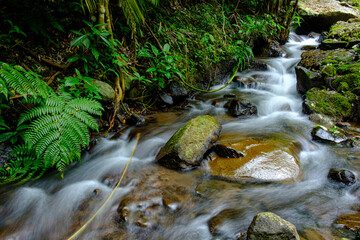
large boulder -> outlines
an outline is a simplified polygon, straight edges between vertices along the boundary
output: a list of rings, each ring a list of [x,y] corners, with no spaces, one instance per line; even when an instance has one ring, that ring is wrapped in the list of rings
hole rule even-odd
[[[310,0],[306,0],[298,2],[298,10],[299,16],[303,18],[303,21],[300,28],[298,30],[299,33],[308,33],[311,31],[317,32],[328,31],[330,27],[334,24],[339,21],[346,21],[352,18],[359,18],[360,16],[359,12],[354,9],[350,6],[341,5],[339,1],[335,0],[320,0],[316,1]]]
[[[295,67],[295,68],[297,80],[297,89],[299,93],[303,94],[305,93],[309,90],[314,87],[320,87],[324,85],[325,85],[320,73],[314,72],[300,66]]]
[[[295,226],[291,223],[283,219],[277,215],[273,213],[269,212],[263,212],[256,215],[255,216],[251,224],[248,229],[247,234],[247,240],[257,240],[261,239],[274,240],[301,240],[298,234]]]
[[[249,138],[245,136],[241,139],[225,135],[220,139],[219,143],[223,145],[228,146],[237,151],[242,153],[245,157],[229,158],[220,157],[215,153],[211,155],[211,161],[208,163],[209,167],[209,171],[211,175],[232,180],[251,179],[261,181],[283,182],[284,181],[294,181],[299,179],[301,175],[301,171],[298,162],[299,144],[294,139],[281,134],[277,134],[266,137],[259,138],[257,137]]]
[[[184,170],[190,169],[196,166],[199,166],[207,150],[212,147],[214,143],[218,140],[221,129],[221,123],[213,117],[208,115],[203,115],[190,120],[186,125],[177,131],[160,151],[156,157],[156,161],[160,164],[171,169]]]

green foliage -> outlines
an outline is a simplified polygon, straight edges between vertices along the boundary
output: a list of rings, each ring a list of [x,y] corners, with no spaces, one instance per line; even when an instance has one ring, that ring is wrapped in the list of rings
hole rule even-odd
[[[0,34],[0,42],[7,43],[5,44],[10,44],[12,40],[13,37],[17,35],[21,35],[25,37],[27,37],[27,35],[17,26],[12,23],[13,22],[9,20],[5,20],[4,22],[9,24],[10,26],[10,28],[7,34]]]
[[[101,115],[102,108],[99,102],[85,98],[79,98],[68,100],[66,95],[55,96],[55,94],[37,107],[31,109],[20,117],[18,125],[30,120],[29,127],[24,136],[25,142],[33,146],[37,157],[44,161],[46,167],[55,166],[59,171],[63,172],[66,166],[74,160],[80,161],[81,148],[88,145],[90,136],[88,128],[94,130],[98,130],[97,123],[95,119],[89,114],[97,115]]]
[[[282,27],[281,25],[276,23],[275,21],[275,17],[272,16],[268,14],[264,14],[263,16],[251,16],[245,15],[244,17],[240,18],[240,24],[238,25],[234,25],[239,29],[238,31],[239,37],[241,37],[247,42],[251,40],[259,38],[266,39],[270,39],[277,36],[277,34]]]
[[[99,24],[94,26],[89,22],[83,21],[87,26],[88,30],[85,28],[79,31],[71,31],[79,36],[71,42],[71,46],[79,48],[79,53],[69,58],[67,61],[68,62],[82,61],[86,76],[87,75],[96,73],[100,76],[105,76],[110,73],[117,75],[116,67],[125,69],[127,59],[124,54],[119,54],[118,48],[120,47],[121,43],[115,38],[111,38],[112,33],[104,28],[105,24]]]
[[[16,182],[17,184],[21,184],[33,178],[33,180],[42,176],[48,168],[44,165],[46,164],[36,157],[35,153],[32,148],[25,145],[19,145],[15,146],[12,153],[13,157],[9,162],[5,164],[3,168],[0,168],[0,185],[12,183]]]
[[[0,94],[3,94],[7,99],[9,94],[13,93],[17,93],[22,95],[26,100],[30,96],[34,98],[45,98],[53,91],[41,78],[41,76],[34,72],[27,71],[20,66],[14,66],[4,63],[0,62]]]
[[[183,78],[185,78],[181,71],[177,69],[177,65],[176,64],[179,58],[178,56],[169,54],[170,48],[170,44],[165,44],[162,51],[158,49],[153,45],[148,43],[138,51],[138,57],[147,59],[145,60],[150,61],[151,65],[146,71],[150,76],[149,79],[142,76],[137,72],[134,73],[135,77],[133,78],[143,83],[148,86],[156,88],[164,88],[166,80],[173,78],[174,74]]]
[[[75,77],[70,76],[58,81],[65,83],[62,86],[64,92],[70,93],[73,98],[84,97],[88,97],[86,98],[101,100],[99,89],[91,82],[95,79],[89,77],[83,76],[80,72],[79,70],[75,69],[76,73],[77,76]]]
[[[89,98],[81,97],[80,89],[87,90],[86,94],[97,93],[95,89],[85,86],[90,79],[83,77],[77,70],[77,78],[69,78],[64,80],[65,84],[59,86],[60,92],[56,93],[43,81],[41,76],[33,72],[27,71],[18,66],[13,66],[2,63],[0,71],[0,83],[2,86],[0,94],[0,111],[8,107],[5,103],[10,95],[15,93],[22,94],[25,99],[25,103],[36,105],[21,115],[17,122],[17,126],[13,129],[7,125],[2,117],[0,119],[0,142],[10,141],[13,145],[19,141],[21,145],[15,145],[13,156],[17,159],[9,161],[4,168],[0,169],[0,184],[27,180],[35,176],[39,177],[49,168],[56,167],[59,171],[63,172],[66,166],[75,160],[80,161],[81,149],[89,144],[89,139],[90,135],[89,128],[98,131],[98,126],[97,121],[91,115],[101,115],[102,108],[100,103],[95,100]],[[79,87],[70,92],[69,88],[74,87]]]

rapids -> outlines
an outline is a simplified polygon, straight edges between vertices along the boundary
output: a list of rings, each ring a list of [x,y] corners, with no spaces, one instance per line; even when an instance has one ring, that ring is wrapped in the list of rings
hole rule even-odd
[[[42,179],[17,187],[0,187],[0,239],[66,239],[91,217],[110,193],[125,166],[135,143],[134,135],[138,131],[142,134],[125,181],[105,208],[77,239],[238,239],[245,233],[254,215],[262,211],[271,211],[294,224],[303,238],[310,239],[306,231],[316,231],[329,237],[352,235],[341,230],[334,222],[342,213],[352,212],[352,207],[359,201],[357,197],[351,194],[348,188],[339,188],[330,183],[326,176],[331,167],[346,168],[356,172],[360,170],[359,150],[316,143],[311,140],[310,132],[314,125],[302,111],[302,100],[296,89],[296,80],[294,68],[299,61],[303,46],[311,45],[316,46],[316,40],[293,34],[283,47],[286,52],[284,57],[256,59],[268,65],[268,70],[262,71],[248,70],[238,73],[239,77],[255,79],[255,83],[245,87],[235,83],[218,92],[199,95],[194,99],[189,99],[190,109],[179,112],[160,113],[150,117],[149,123],[146,127],[129,129],[118,139],[101,139],[95,148],[84,156],[81,164],[75,164],[66,172],[63,180],[59,179],[59,174],[49,175]],[[223,124],[222,134],[235,134],[260,137],[279,133],[294,137],[300,144],[302,149],[299,155],[299,162],[302,172],[301,180],[287,183],[260,183],[248,181],[230,182],[223,179],[214,178],[209,175],[207,162],[195,170],[183,173],[165,169],[154,163],[155,155],[177,129],[184,125],[188,120],[203,114],[215,115]],[[184,206],[176,213],[168,212],[152,218],[163,222],[160,226],[152,225],[144,229],[135,224],[127,223],[118,223],[117,208],[123,198],[130,195],[136,196],[156,192],[156,185],[182,185]],[[223,107],[225,94],[233,94],[254,103],[258,109],[257,117],[241,118],[229,117]],[[218,236],[213,236],[209,230],[209,221],[218,215],[230,210],[236,214],[225,215],[224,220],[218,228]],[[215,107],[212,103],[216,98],[221,103]]]

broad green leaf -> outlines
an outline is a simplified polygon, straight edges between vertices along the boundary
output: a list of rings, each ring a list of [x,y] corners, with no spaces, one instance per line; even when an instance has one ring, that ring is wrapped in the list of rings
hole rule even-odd
[[[71,57],[66,61],[69,62],[74,62],[80,59],[80,56],[78,55],[76,55]]]
[[[97,61],[98,61],[100,54],[95,48],[91,48],[91,51],[96,60]]]
[[[91,43],[90,44],[90,39],[86,37],[87,38],[84,38],[82,42],[84,46],[88,49],[89,48]]]
[[[65,78],[65,86],[72,86],[80,83],[80,80],[77,78],[72,77],[69,77]]]
[[[167,54],[168,53],[170,49],[170,45],[169,44],[165,44],[163,48],[163,51]]]
[[[84,41],[82,40],[88,37],[86,35],[82,35],[72,41],[70,45],[71,47],[76,46],[81,46],[81,42]]]
[[[168,78],[166,79],[169,79],[171,78],[171,73],[169,72],[167,72],[163,74]]]
[[[166,56],[165,59],[167,62],[171,64],[173,61],[174,60],[173,57],[169,56]]]
[[[154,46],[150,44],[151,47],[153,52],[155,55],[156,56],[160,55],[159,54],[159,50]]]
[[[155,72],[156,70],[156,68],[149,68],[145,71],[148,72]]]

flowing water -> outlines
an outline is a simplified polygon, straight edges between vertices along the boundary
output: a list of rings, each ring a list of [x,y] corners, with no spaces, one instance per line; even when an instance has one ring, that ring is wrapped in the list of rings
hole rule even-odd
[[[257,60],[268,65],[268,71],[246,71],[237,74],[241,77],[255,79],[254,83],[245,86],[235,83],[216,93],[203,94],[189,101],[191,109],[180,112],[161,113],[151,117],[146,127],[129,129],[117,139],[101,139],[98,145],[85,156],[81,165],[76,165],[65,173],[65,180],[60,180],[58,174],[18,187],[0,189],[0,239],[66,239],[91,217],[110,193],[121,174],[130,155],[135,142],[134,136],[137,131],[142,133],[140,141],[123,184],[96,218],[79,237],[79,239],[239,239],[247,229],[254,215],[263,211],[271,211],[294,224],[304,238],[312,239],[305,233],[310,229],[329,237],[345,234],[334,222],[342,213],[349,213],[358,200],[347,188],[340,188],[328,181],[327,176],[329,169],[333,167],[350,169],[356,172],[360,170],[359,150],[314,143],[311,139],[310,132],[314,125],[301,111],[302,100],[296,89],[296,80],[294,68],[300,60],[301,48],[306,45],[316,45],[316,40],[292,35],[288,43],[283,46],[287,56],[275,58],[259,59]],[[154,163],[155,155],[177,129],[191,119],[204,113],[217,117],[223,124],[222,135],[228,134],[255,137],[283,134],[296,139],[302,149],[298,157],[302,172],[300,180],[282,183],[260,183],[252,181],[238,181],[232,182],[210,176],[207,161],[200,167],[192,171],[181,173],[166,169]],[[254,103],[258,109],[257,117],[235,118],[226,115],[224,94],[233,94]],[[117,211],[119,204],[124,198],[128,198],[136,204],[126,206],[129,211],[148,212],[148,216],[130,216],[125,223],[119,219]],[[168,204],[166,209],[158,209],[163,203],[165,195],[179,199],[180,205]],[[211,220],[216,220],[215,216],[221,216],[215,233],[211,234],[209,230]],[[216,99],[221,103],[215,106],[211,103]]]

